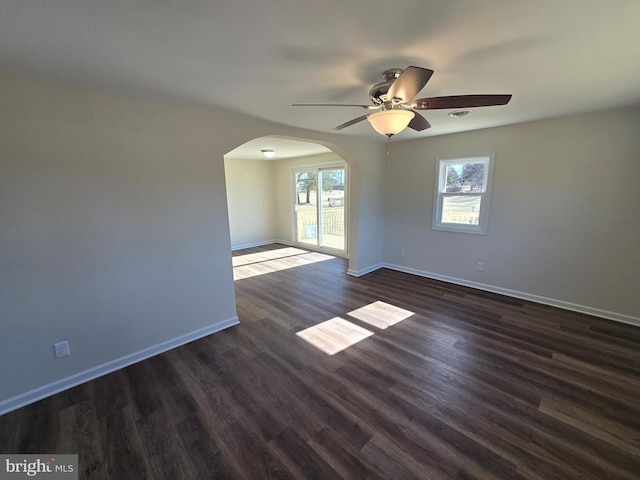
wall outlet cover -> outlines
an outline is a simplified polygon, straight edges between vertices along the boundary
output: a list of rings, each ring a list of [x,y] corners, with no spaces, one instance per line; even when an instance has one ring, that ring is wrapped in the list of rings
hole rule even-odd
[[[63,357],[68,356],[70,355],[70,351],[68,343],[68,341],[65,341],[54,344],[54,352],[55,358],[59,358]]]

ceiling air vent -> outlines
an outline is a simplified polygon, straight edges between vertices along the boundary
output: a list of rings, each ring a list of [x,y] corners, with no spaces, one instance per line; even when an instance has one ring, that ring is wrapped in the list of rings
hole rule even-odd
[[[466,116],[472,113],[472,110],[459,110],[448,113],[448,115],[452,117],[461,118]]]

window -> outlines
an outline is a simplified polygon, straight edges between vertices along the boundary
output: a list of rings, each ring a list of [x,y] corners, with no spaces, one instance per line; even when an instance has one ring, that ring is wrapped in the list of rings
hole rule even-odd
[[[488,221],[493,158],[493,154],[464,157],[438,159],[436,165],[436,180],[433,222],[432,229],[441,230],[480,234],[486,234]]]

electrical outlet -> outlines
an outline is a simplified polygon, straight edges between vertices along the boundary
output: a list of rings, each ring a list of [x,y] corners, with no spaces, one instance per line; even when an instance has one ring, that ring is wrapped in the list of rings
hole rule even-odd
[[[476,270],[480,272],[482,272],[484,268],[484,263],[480,262],[478,262],[476,266]]]
[[[400,251],[400,257],[402,258],[406,258],[406,253],[407,255],[406,249],[405,251],[404,249]]]
[[[54,352],[55,358],[59,358],[63,357],[68,356],[70,355],[70,351],[68,341],[65,341],[54,344]]]

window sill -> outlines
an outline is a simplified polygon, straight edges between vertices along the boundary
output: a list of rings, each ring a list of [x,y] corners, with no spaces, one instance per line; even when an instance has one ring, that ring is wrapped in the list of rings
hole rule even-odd
[[[458,233],[463,233],[481,235],[487,235],[486,229],[484,230],[476,226],[465,227],[464,225],[446,224],[444,225],[433,225],[432,228],[434,230],[451,232]]]

